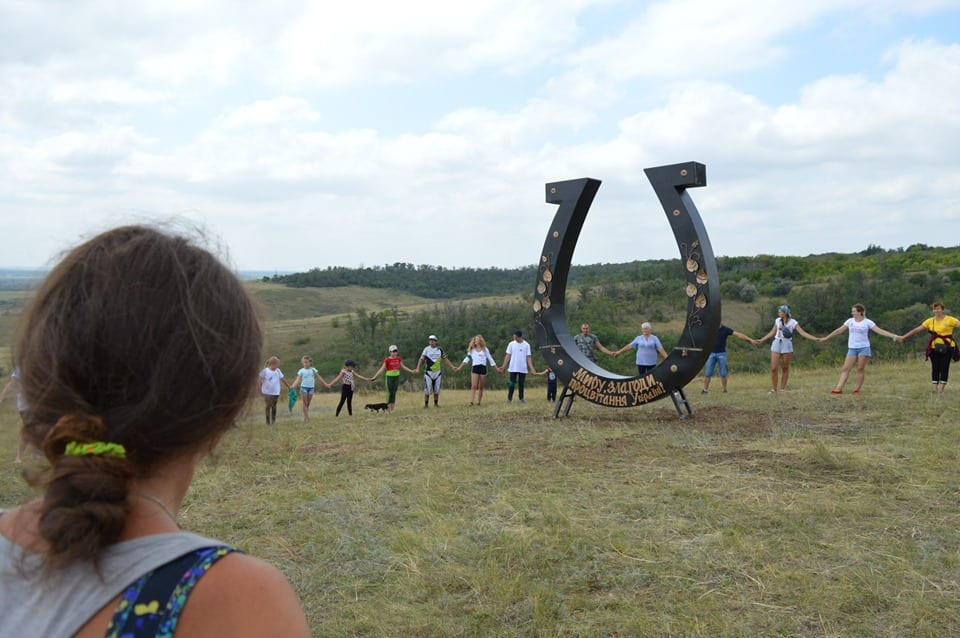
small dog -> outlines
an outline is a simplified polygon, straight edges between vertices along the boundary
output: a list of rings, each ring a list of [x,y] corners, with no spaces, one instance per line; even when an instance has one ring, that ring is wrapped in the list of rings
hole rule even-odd
[[[369,403],[365,405],[365,409],[377,412],[384,411],[388,411],[389,405],[386,403]]]

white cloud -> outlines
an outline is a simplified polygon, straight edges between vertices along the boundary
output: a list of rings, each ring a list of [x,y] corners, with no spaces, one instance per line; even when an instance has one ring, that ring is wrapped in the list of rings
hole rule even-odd
[[[911,244],[930,234],[916,223],[918,212],[936,211],[948,224],[941,236],[960,236],[957,179],[948,167],[960,140],[960,44],[882,27],[867,68],[818,74],[791,87],[796,99],[771,99],[757,83],[744,82],[755,68],[776,69],[782,54],[802,45],[802,33],[825,28],[834,16],[848,22],[869,8],[875,24],[899,15],[896,3],[715,3],[686,0],[635,5],[619,2],[481,2],[465,6],[424,2],[393,6],[364,1],[325,7],[290,0],[268,10],[252,4],[152,2],[118,13],[108,4],[65,5],[64,19],[76,29],[46,25],[43,4],[25,3],[0,32],[14,44],[0,66],[0,234],[17,247],[3,258],[10,264],[36,265],[90,226],[176,215],[201,221],[227,241],[239,265],[303,270],[314,265],[405,262],[451,265],[516,265],[534,262],[555,209],[544,203],[543,182],[589,176],[604,180],[576,256],[582,262],[674,257],[677,249],[642,168],[688,160],[707,163],[708,187],[690,192],[703,214],[717,254],[804,253]],[[467,100],[443,94],[438,117],[414,121],[388,96],[424,94],[431,100],[448,77],[461,87],[479,83]],[[356,117],[330,106],[355,100]],[[17,34],[37,28],[34,41]]]

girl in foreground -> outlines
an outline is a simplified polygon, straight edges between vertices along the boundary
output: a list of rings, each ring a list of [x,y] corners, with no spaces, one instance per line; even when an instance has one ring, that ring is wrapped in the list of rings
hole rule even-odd
[[[0,619],[22,636],[224,636],[265,637],[310,635],[303,612],[289,582],[276,568],[219,542],[181,531],[177,516],[199,461],[209,454],[246,404],[258,373],[262,335],[255,310],[242,284],[217,258],[185,239],[139,225],[110,230],[77,247],[48,275],[30,303],[14,353],[30,412],[24,435],[44,455],[49,467],[28,480],[42,492],[39,498],[11,511],[0,511]]]
[[[857,382],[852,394],[859,394],[865,379],[865,368],[872,354],[868,333],[872,331],[897,341],[898,336],[879,327],[871,320],[865,317],[865,306],[855,303],[851,309],[851,318],[835,330],[818,340],[822,343],[849,329],[848,349],[838,382],[831,394],[840,395],[855,363],[857,367]]]

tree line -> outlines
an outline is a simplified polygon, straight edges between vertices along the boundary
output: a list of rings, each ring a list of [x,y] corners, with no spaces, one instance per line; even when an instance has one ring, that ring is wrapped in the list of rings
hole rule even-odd
[[[860,253],[811,255],[806,257],[753,256],[717,258],[723,300],[746,302],[757,309],[754,323],[735,327],[759,338],[771,328],[779,304],[788,303],[805,329],[819,336],[828,333],[849,317],[852,303],[863,303],[869,317],[885,328],[901,335],[929,316],[929,303],[942,299],[955,315],[960,309],[960,247],[932,247],[919,244],[889,251],[872,245]],[[395,264],[388,266],[356,269],[336,268],[270,278],[288,285],[329,287],[355,285],[398,289],[439,300],[435,306],[412,314],[395,307],[377,311],[361,308],[337,320],[347,337],[344,343],[325,346],[330,369],[337,369],[344,358],[354,358],[376,367],[386,354],[386,344],[396,343],[412,368],[429,334],[436,333],[455,365],[459,361],[471,336],[483,333],[498,363],[514,329],[522,329],[532,344],[538,370],[545,364],[536,349],[532,304],[536,267],[509,269],[448,268]],[[640,321],[664,322],[683,314],[687,304],[681,262],[677,259],[574,266],[568,279],[567,319],[573,331],[585,320],[608,348],[623,346],[638,334]],[[768,351],[739,342],[730,344],[733,370],[763,371],[768,365]],[[845,351],[833,344],[803,343],[799,365],[838,364]],[[916,356],[917,344],[904,346],[875,338],[875,360]],[[603,358],[600,364],[613,372],[633,375],[633,358],[625,355],[617,359]],[[465,303],[464,298],[489,295],[514,296],[512,301],[485,304]],[[680,336],[660,329],[656,332],[668,349]],[[505,381],[492,374],[487,383],[496,388]]]

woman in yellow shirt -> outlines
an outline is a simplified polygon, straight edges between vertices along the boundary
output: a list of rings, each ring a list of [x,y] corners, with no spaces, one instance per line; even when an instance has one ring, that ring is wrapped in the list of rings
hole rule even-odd
[[[942,394],[946,386],[948,379],[950,363],[956,351],[957,343],[953,336],[953,332],[960,323],[960,319],[945,314],[945,305],[939,301],[932,303],[933,316],[898,339],[902,344],[905,339],[923,331],[928,331],[930,335],[925,354],[931,363],[933,393]]]

